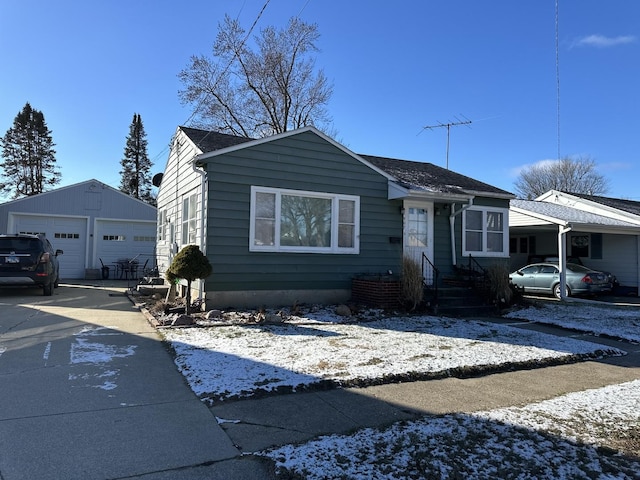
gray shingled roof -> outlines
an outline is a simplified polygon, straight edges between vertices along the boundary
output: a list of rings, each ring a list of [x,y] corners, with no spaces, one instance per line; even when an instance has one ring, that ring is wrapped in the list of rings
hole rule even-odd
[[[542,201],[524,200],[511,200],[510,205],[530,212],[575,224],[585,224],[622,227],[630,227],[639,228],[635,224],[584,211],[567,206]]]
[[[587,200],[588,200],[629,213],[640,216],[640,202],[636,201],[606,197],[590,195],[578,194],[570,194]]]
[[[180,128],[194,143],[204,153],[222,149],[254,140],[252,138],[236,136],[212,131],[208,131],[181,126]]]
[[[430,163],[402,160],[366,155],[359,156],[394,177],[403,186],[412,190],[421,190],[431,192],[447,194],[465,194],[482,192],[483,193],[513,196],[511,193],[474,179]]]
[[[490,195],[513,196],[511,193],[471,178],[429,163],[402,160],[366,155],[358,155],[363,159],[395,178],[400,185],[411,190],[416,190],[436,193],[466,195],[480,193],[485,193]],[[253,138],[235,136],[211,131],[205,131],[184,126],[180,127],[191,140],[205,153],[233,146],[254,140]]]

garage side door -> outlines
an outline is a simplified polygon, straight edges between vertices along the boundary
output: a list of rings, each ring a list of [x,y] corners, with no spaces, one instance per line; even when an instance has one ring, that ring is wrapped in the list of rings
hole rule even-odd
[[[118,259],[135,259],[141,267],[148,259],[148,267],[153,263],[156,234],[155,222],[96,220],[96,263],[100,266],[100,258],[106,264],[113,265]]]
[[[60,279],[77,279],[84,278],[85,271],[87,219],[83,218],[28,215],[18,215],[14,216],[15,231],[19,233],[27,233],[44,234],[55,249],[61,249],[64,253],[59,257]]]

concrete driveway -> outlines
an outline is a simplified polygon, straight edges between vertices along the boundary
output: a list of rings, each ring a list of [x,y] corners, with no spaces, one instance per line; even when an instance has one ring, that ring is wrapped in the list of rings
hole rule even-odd
[[[93,286],[63,284],[49,297],[44,297],[38,289],[1,289],[0,294],[0,474],[1,480],[46,479],[117,479],[121,478],[168,479],[267,478],[267,467],[256,460],[243,458],[207,408],[189,389],[157,333],[125,295],[126,283],[97,281]]]

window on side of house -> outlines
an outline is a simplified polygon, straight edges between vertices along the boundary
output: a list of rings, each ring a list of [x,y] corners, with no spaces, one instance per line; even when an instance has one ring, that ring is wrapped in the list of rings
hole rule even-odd
[[[581,233],[579,234],[574,234],[570,235],[570,255],[576,257],[590,258],[590,235],[587,233]]]
[[[508,210],[488,207],[471,207],[464,212],[462,229],[463,227],[462,245],[463,255],[472,255],[488,257],[506,257],[509,253]]]
[[[533,250],[534,239],[533,237],[523,236],[510,236],[509,250],[510,254],[526,254],[533,253],[534,249]]]
[[[262,187],[252,187],[251,206],[251,220],[249,250],[254,251],[312,253],[348,253],[353,254],[359,252],[359,197],[355,196],[303,191],[277,189]]]
[[[183,198],[182,215],[182,245],[195,244],[196,242],[197,214],[197,195],[194,194]]]
[[[161,241],[165,240],[165,232],[166,214],[166,210],[160,210],[158,213],[157,234],[157,238],[160,242]]]

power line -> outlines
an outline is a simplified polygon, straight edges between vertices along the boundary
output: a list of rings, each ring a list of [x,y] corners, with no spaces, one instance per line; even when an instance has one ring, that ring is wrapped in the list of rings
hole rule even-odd
[[[248,39],[271,0],[266,0],[248,32],[239,47],[242,48]],[[194,117],[209,95],[208,93],[205,93],[192,113],[182,125],[187,125]],[[214,90],[217,86],[218,82],[231,66],[237,55],[237,51],[217,79],[213,86]],[[158,158],[170,149],[170,145],[163,149],[160,153],[152,158]],[[211,132],[209,131],[200,141],[204,140]]]
[[[557,116],[557,159],[559,160],[561,155],[560,138],[560,83],[559,60],[559,0],[556,0],[555,5],[555,34],[556,72],[557,106],[556,104],[557,110],[556,114]]]
[[[456,118],[456,122],[439,123],[435,125],[431,125],[423,127],[423,130],[427,129],[431,130],[437,128],[446,128],[447,130],[446,160],[446,168],[449,169],[449,157],[450,135],[450,127],[455,126],[469,125],[473,122],[465,117],[463,120]]]

